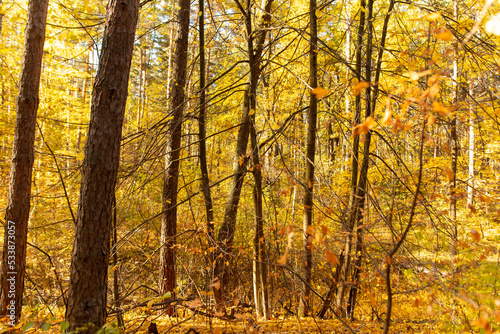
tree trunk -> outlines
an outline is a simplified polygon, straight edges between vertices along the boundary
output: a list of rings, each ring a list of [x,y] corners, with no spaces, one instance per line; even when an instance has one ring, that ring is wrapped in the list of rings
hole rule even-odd
[[[202,187],[205,203],[207,227],[207,234],[209,238],[209,243],[214,242],[214,224],[213,203],[211,195],[207,164],[206,135],[206,91],[205,87],[206,83],[206,72],[204,20],[204,0],[199,0],[199,64],[200,68],[199,81],[200,88],[199,107],[199,116],[198,120],[199,128],[199,155]]]
[[[120,148],[129,77],[139,6],[139,0],[111,0],[107,8],[106,23],[99,65],[93,89],[89,130],[82,170],[82,179],[71,268],[66,319],[70,324],[70,331],[82,326],[88,326],[84,333],[94,333],[105,323],[106,317],[107,273],[108,274],[110,235],[112,224],[114,190],[119,163]]]
[[[28,17],[25,38],[17,102],[17,110],[11,167],[8,200],[5,218],[4,245],[2,255],[2,267],[0,275],[0,315],[8,316],[8,323],[12,326],[19,322],[22,308],[22,298],[24,290],[24,280],[26,269],[26,251],[31,192],[32,173],[34,161],[34,143],[35,139],[37,110],[39,102],[39,89],[48,4],[48,0],[30,0],[28,10]]]
[[[175,257],[175,237],[177,229],[177,195],[180,160],[179,161],[180,154],[183,112],[185,100],[184,89],[186,82],[186,73],[188,53],[189,20],[190,8],[190,0],[179,0],[178,25],[178,37],[175,42],[172,81],[170,89],[170,101],[169,115],[173,118],[169,120],[167,131],[167,138],[164,179],[163,178],[162,207],[161,240],[160,259],[159,290],[162,295],[168,292],[173,294],[176,286]],[[173,315],[173,308],[168,308],[167,313]]]
[[[347,215],[348,216],[347,221],[343,222],[346,235],[344,249],[344,260],[341,264],[336,299],[336,306],[343,314],[343,299],[347,288],[346,284],[350,263],[350,259],[353,223],[350,219],[354,205],[355,196],[357,187],[359,162],[359,136],[355,136],[353,139],[352,154],[353,155],[352,162],[350,192]],[[359,25],[357,34],[356,53],[356,75],[358,82],[362,80],[362,50],[363,38],[365,31],[365,22],[366,2],[365,0],[361,0],[360,7],[361,7]],[[353,122],[356,125],[361,123],[361,93],[355,97],[355,112]]]
[[[468,170],[467,199],[468,207],[472,209],[474,204],[474,181],[475,175],[474,167],[475,141],[475,128],[474,130],[475,122],[474,115],[473,100],[470,104],[469,129],[469,157]],[[469,86],[469,93],[471,100],[474,92],[473,88],[474,86],[472,81]]]
[[[450,205],[449,216],[451,224],[451,241],[450,254],[453,262],[457,252],[456,243],[458,238],[457,223],[457,207],[456,184],[457,169],[458,149],[457,120],[456,115],[452,115],[450,122],[450,131],[451,163],[452,179],[450,179],[449,186]],[[453,73],[452,77],[453,81],[453,103],[458,103],[458,50],[456,46],[453,61]],[[458,19],[458,0],[454,0],[454,16],[455,20]]]
[[[3,1],[1,0],[0,1],[0,36],[1,36],[3,24],[3,20],[4,14],[2,9],[2,5]]]
[[[113,222],[112,231],[113,231],[111,243],[112,256],[113,272],[113,295],[114,307],[118,312],[116,317],[119,328],[124,328],[124,323],[123,316],[121,312],[121,303],[119,281],[118,272],[118,268],[117,239],[117,214],[116,193],[113,196]]]
[[[304,259],[302,272],[303,280],[302,293],[299,302],[298,314],[302,317],[308,316],[310,307],[310,292],[312,268],[312,243],[313,237],[310,230],[313,223],[313,188],[314,180],[316,139],[317,125],[317,98],[314,94],[310,93],[310,101],[307,118],[308,126],[306,145],[306,160],[305,162],[306,168],[304,184],[306,188],[304,194],[304,198],[303,202],[304,206],[303,229],[304,237]],[[317,39],[317,33],[316,0],[309,0],[310,27],[309,58],[309,84],[313,89],[317,87],[317,56],[318,52]]]
[[[249,84],[245,91],[240,126],[236,146],[236,150],[235,161],[233,167],[233,174],[226,204],[223,223],[218,232],[219,254],[216,259],[214,274],[220,283],[220,288],[213,291],[216,299],[219,306],[223,302],[224,292],[228,285],[229,281],[229,268],[227,268],[225,262],[229,262],[233,243],[236,224],[237,212],[246,169],[246,158],[248,142],[250,130],[250,113],[251,107],[250,103],[251,85]],[[256,41],[253,51],[253,56],[255,67],[255,72],[251,70],[257,83],[260,73],[260,60],[263,52],[267,31],[271,19],[270,10],[274,0],[263,0],[261,7],[265,10],[260,20],[259,29],[252,33],[252,27],[248,25],[248,17],[247,20],[247,35],[253,37]],[[242,11],[246,16],[246,11]]]

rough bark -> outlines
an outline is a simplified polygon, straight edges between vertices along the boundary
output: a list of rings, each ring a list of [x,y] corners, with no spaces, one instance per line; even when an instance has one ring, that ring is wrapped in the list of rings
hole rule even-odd
[[[165,169],[163,177],[162,208],[161,239],[159,285],[159,290],[162,295],[168,292],[173,293],[176,286],[175,257],[175,237],[177,229],[177,196],[180,160],[179,161],[180,153],[183,115],[185,99],[184,89],[186,82],[186,73],[188,53],[189,20],[190,8],[190,0],[179,0],[178,4],[179,10],[177,19],[178,29],[177,37],[174,48],[173,73],[170,91],[170,103],[169,114],[171,118],[168,124],[167,131],[167,138],[165,162]],[[173,314],[173,309],[166,309],[169,314]]]
[[[310,100],[307,118],[308,127],[306,143],[306,159],[305,163],[306,167],[304,183],[305,187],[303,203],[304,207],[303,225],[304,241],[304,255],[302,271],[303,279],[302,293],[299,302],[298,314],[303,317],[309,315],[310,303],[310,291],[312,271],[312,242],[313,238],[310,229],[313,223],[313,187],[314,181],[316,140],[317,124],[317,99],[315,95],[310,92]],[[309,54],[309,85],[313,88],[317,88],[317,56],[318,52],[317,39],[317,31],[316,0],[309,0],[310,29]]]
[[[250,131],[250,113],[251,107],[250,103],[251,85],[249,84],[246,89],[243,102],[242,113],[236,146],[235,161],[233,167],[233,174],[226,204],[223,223],[218,232],[217,240],[219,245],[219,255],[216,260],[214,273],[220,284],[220,288],[214,291],[216,300],[219,305],[223,302],[224,292],[228,285],[230,278],[229,268],[225,265],[230,259],[236,225],[237,212],[246,169],[247,149]],[[259,23],[259,29],[252,35],[252,27],[246,26],[248,36],[253,37],[255,41],[253,50],[249,50],[254,59],[255,69],[250,73],[254,73],[257,82],[260,74],[260,61],[264,48],[264,44],[271,18],[270,12],[273,0],[263,0],[261,7],[265,12],[262,16]]]
[[[5,315],[9,317],[8,324],[15,325],[20,319],[26,267],[26,251],[31,192],[32,173],[34,161],[34,145],[36,126],[36,118],[39,101],[39,89],[48,4],[48,0],[31,0],[29,4],[21,71],[17,101],[17,109],[11,166],[8,200],[5,218],[4,243],[2,255],[2,267],[0,275],[0,315]]]
[[[66,315],[66,319],[70,324],[70,331],[82,326],[88,327],[81,333],[94,333],[105,323],[106,317],[107,276],[108,272],[110,236],[112,224],[114,190],[119,163],[120,146],[135,33],[139,9],[139,0],[111,0],[108,5],[106,15],[106,23],[99,65],[93,89],[89,130],[82,170],[82,179],[74,245],[73,249]]]

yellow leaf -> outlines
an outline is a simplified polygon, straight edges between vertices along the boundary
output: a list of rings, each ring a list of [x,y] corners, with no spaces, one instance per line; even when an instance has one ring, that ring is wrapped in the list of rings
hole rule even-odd
[[[311,93],[315,95],[317,99],[321,99],[322,98],[328,94],[329,94],[329,90],[325,89],[321,87],[317,87],[313,89],[312,88]]]
[[[435,35],[433,36],[437,39],[439,39],[445,41],[449,41],[453,40],[453,34],[447,29],[443,27],[442,27],[435,30]]]
[[[436,117],[434,115],[430,114],[428,114],[427,117],[427,124],[429,125],[433,125],[435,123]]]
[[[387,125],[391,124],[391,118],[390,120],[391,115],[391,111],[390,111],[389,107],[387,107],[382,122],[383,125]]]
[[[370,116],[366,118],[365,122],[362,123],[356,126],[353,131],[353,136],[359,135],[360,134],[364,134],[368,133],[368,131],[372,130],[375,126],[375,121],[373,117],[371,116]]]
[[[327,249],[325,254],[326,256],[326,261],[330,263],[332,266],[336,266],[339,262],[339,261],[336,255],[331,252],[331,251]]]
[[[445,116],[449,114],[448,108],[444,107],[444,105],[437,101],[433,101],[432,106],[433,110],[438,113],[442,116]]]
[[[306,234],[309,235],[314,235],[315,231],[314,227],[312,225],[308,225],[310,226],[307,226],[306,230]]]
[[[477,242],[481,240],[481,236],[479,232],[477,230],[473,229],[472,228],[470,233],[472,240]]]
[[[430,13],[424,16],[424,19],[430,21],[434,21],[439,19],[440,17],[441,19],[441,13],[439,12],[432,12],[434,13]]]
[[[410,72],[409,75],[410,81],[416,81],[422,77],[426,76],[427,75],[432,73],[432,69],[431,71],[430,69],[425,71],[417,73],[418,72]]]
[[[353,92],[353,94],[356,96],[360,94],[361,90],[366,89],[370,87],[370,83],[365,81],[364,81],[356,83],[352,88]]]
[[[455,177],[453,171],[449,168],[448,167],[444,170],[444,173],[448,178],[450,181],[453,181]]]

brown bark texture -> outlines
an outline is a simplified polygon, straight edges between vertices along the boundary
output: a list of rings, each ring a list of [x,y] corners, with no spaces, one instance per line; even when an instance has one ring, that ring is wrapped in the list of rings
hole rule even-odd
[[[312,269],[312,242],[313,236],[310,234],[309,229],[313,222],[313,190],[315,166],[316,135],[317,131],[317,99],[315,95],[310,92],[310,103],[307,117],[308,127],[306,145],[306,168],[304,184],[306,189],[305,189],[303,202],[304,206],[303,227],[304,239],[304,259],[302,271],[303,279],[302,295],[299,301],[299,308],[298,310],[299,316],[307,316],[310,311],[310,300]],[[318,52],[317,39],[317,33],[316,0],[310,0],[309,4],[310,22],[309,78],[311,88],[316,88],[318,79],[317,72],[317,56]]]
[[[176,286],[175,259],[175,240],[177,220],[177,199],[178,183],[180,160],[179,162],[182,130],[182,122],[185,99],[184,87],[186,83],[186,73],[188,53],[189,20],[190,6],[190,0],[178,0],[179,11],[177,20],[178,28],[177,38],[174,45],[173,76],[170,91],[170,106],[169,115],[171,118],[168,124],[163,191],[162,208],[161,241],[160,259],[159,290],[162,295],[168,292],[173,293]]]
[[[25,34],[24,48],[17,101],[17,109],[11,166],[8,200],[5,219],[4,245],[2,255],[2,267],[0,275],[0,315],[7,315],[9,324],[13,325],[19,322],[22,308],[22,298],[24,290],[24,280],[26,269],[26,252],[31,189],[32,173],[34,161],[34,144],[36,128],[36,118],[39,101],[39,89],[48,5],[48,0],[33,0],[29,2],[27,24]]]
[[[136,26],[138,20],[139,0],[111,0],[108,4],[101,56],[92,94],[92,103],[89,130],[85,156],[82,167],[82,179],[74,245],[73,247],[66,319],[70,324],[70,330],[86,326],[82,333],[94,333],[105,323],[106,317],[107,276],[110,251],[110,236],[112,224],[114,190],[119,163],[120,148],[129,77]]]

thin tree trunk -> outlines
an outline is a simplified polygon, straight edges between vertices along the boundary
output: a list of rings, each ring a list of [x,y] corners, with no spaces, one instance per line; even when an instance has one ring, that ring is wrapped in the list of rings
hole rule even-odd
[[[306,188],[304,194],[304,198],[303,202],[304,206],[303,229],[304,237],[304,259],[302,272],[303,280],[302,293],[299,302],[298,314],[302,317],[308,316],[310,309],[310,291],[312,272],[312,243],[313,237],[310,230],[313,223],[313,187],[314,181],[316,140],[317,124],[317,97],[312,93],[310,93],[310,101],[307,118],[308,126],[306,144],[306,160],[305,162],[306,168],[304,184]],[[309,84],[313,89],[317,87],[317,56],[318,52],[317,39],[317,33],[316,0],[309,0],[310,29],[309,56]]]
[[[458,238],[457,223],[457,208],[456,185],[458,151],[457,119],[456,116],[452,115],[450,122],[451,166],[452,178],[450,180],[449,185],[450,205],[449,216],[451,224],[451,243],[450,252],[452,259],[452,263],[457,253],[456,243]],[[453,102],[458,103],[458,51],[456,46],[453,61]],[[458,0],[454,0],[454,18],[458,20]]]
[[[30,0],[28,8],[28,15],[19,85],[19,91],[17,99],[17,109],[11,166],[8,200],[5,218],[4,243],[2,255],[2,267],[0,275],[0,315],[8,316],[8,324],[12,326],[19,322],[21,314],[25,272],[26,272],[26,253],[28,226],[30,207],[32,173],[34,161],[34,147],[37,111],[39,100],[39,90],[48,4],[48,0]]]
[[[116,193],[113,196],[113,224],[112,229],[113,231],[111,245],[112,255],[113,273],[113,291],[114,307],[118,312],[116,317],[119,328],[124,328],[124,323],[123,316],[121,312],[121,304],[118,270],[117,266],[118,266],[117,241],[117,214]]]
[[[215,277],[219,279],[220,285],[219,289],[214,290],[215,299],[220,306],[223,301],[224,291],[228,287],[230,274],[225,262],[229,262],[235,233],[237,213],[244,178],[246,171],[246,155],[250,130],[250,115],[251,107],[250,103],[251,85],[249,84],[245,91],[239,131],[236,146],[235,162],[233,166],[233,174],[226,204],[223,223],[218,232],[219,254],[216,261],[214,273]],[[274,0],[263,0],[262,8],[265,10],[260,20],[259,29],[253,34],[252,27],[248,25],[248,18],[246,26],[248,36],[252,36],[256,41],[253,51],[253,56],[255,69],[251,71],[255,77],[255,81],[258,81],[260,70],[259,66],[264,47],[267,31],[271,19],[270,10]],[[243,9],[242,13],[247,13]],[[252,54],[252,49],[248,51]]]
[[[474,165],[475,157],[474,159],[475,149],[475,128],[474,130],[475,123],[474,114],[473,101],[471,101],[470,105],[469,128],[469,157],[468,172],[467,199],[468,207],[473,209],[474,203],[474,180],[475,176]],[[474,87],[472,81],[469,86],[469,94],[471,98],[474,92],[473,87]]]
[[[262,177],[259,147],[257,137],[255,113],[250,116],[251,120],[251,127],[250,134],[253,165],[251,169],[254,177],[254,188],[253,192],[255,233],[253,243],[254,248],[253,271],[253,277],[254,297],[256,308],[256,313],[259,318],[269,319],[269,314],[267,280],[267,266],[266,245],[264,231],[263,208]],[[256,74],[257,64],[254,63],[255,60],[251,54],[249,61],[252,69],[250,86],[251,92],[251,110],[256,110],[256,95],[257,81]],[[253,50],[252,40],[250,38],[248,49]],[[250,9],[247,14],[251,18]],[[250,8],[250,1],[248,0],[248,8]]]
[[[2,9],[2,5],[3,1],[1,0],[0,1],[0,36],[1,36],[3,24],[3,20],[4,14]]]
[[[204,0],[199,0],[199,58],[200,56],[199,64],[200,68],[199,81],[200,88],[199,107],[199,116],[198,120],[199,128],[199,155],[202,187],[205,203],[207,227],[207,233],[211,244],[214,240],[214,224],[213,203],[211,195],[207,164],[206,135],[206,91],[205,87],[206,83],[206,71],[205,48],[204,4]]]
[[[101,56],[92,95],[91,117],[82,170],[82,178],[75,236],[72,258],[66,315],[66,319],[70,324],[69,330],[75,331],[77,327],[88,326],[82,333],[95,333],[106,321],[107,281],[113,210],[113,197],[119,163],[121,137],[127,96],[127,90],[139,9],[139,0],[111,0],[108,4]]]
[[[336,306],[342,315],[343,313],[343,300],[346,288],[348,273],[350,266],[350,256],[351,250],[353,222],[349,221],[352,214],[358,180],[359,156],[359,136],[355,136],[353,139],[352,154],[353,155],[352,160],[350,192],[347,215],[348,215],[348,221],[344,222],[344,227],[346,235],[344,249],[344,261],[342,262],[337,291]],[[362,80],[362,50],[363,38],[365,31],[366,0],[361,0],[360,7],[361,7],[359,25],[357,34],[356,53],[356,75],[358,82]],[[353,123],[356,125],[361,123],[361,93],[355,99],[355,113]]]
[[[190,10],[190,0],[179,0],[178,27],[178,37],[175,41],[172,83],[170,89],[170,102],[169,115],[173,118],[168,122],[164,178],[163,182],[161,238],[160,261],[159,290],[162,295],[169,292],[173,295],[176,284],[175,259],[175,237],[177,229],[177,195],[180,159],[179,161],[180,153],[183,115],[185,99],[184,89],[186,82],[186,75],[188,52],[189,18]],[[167,313],[173,315],[173,308],[168,308]]]

